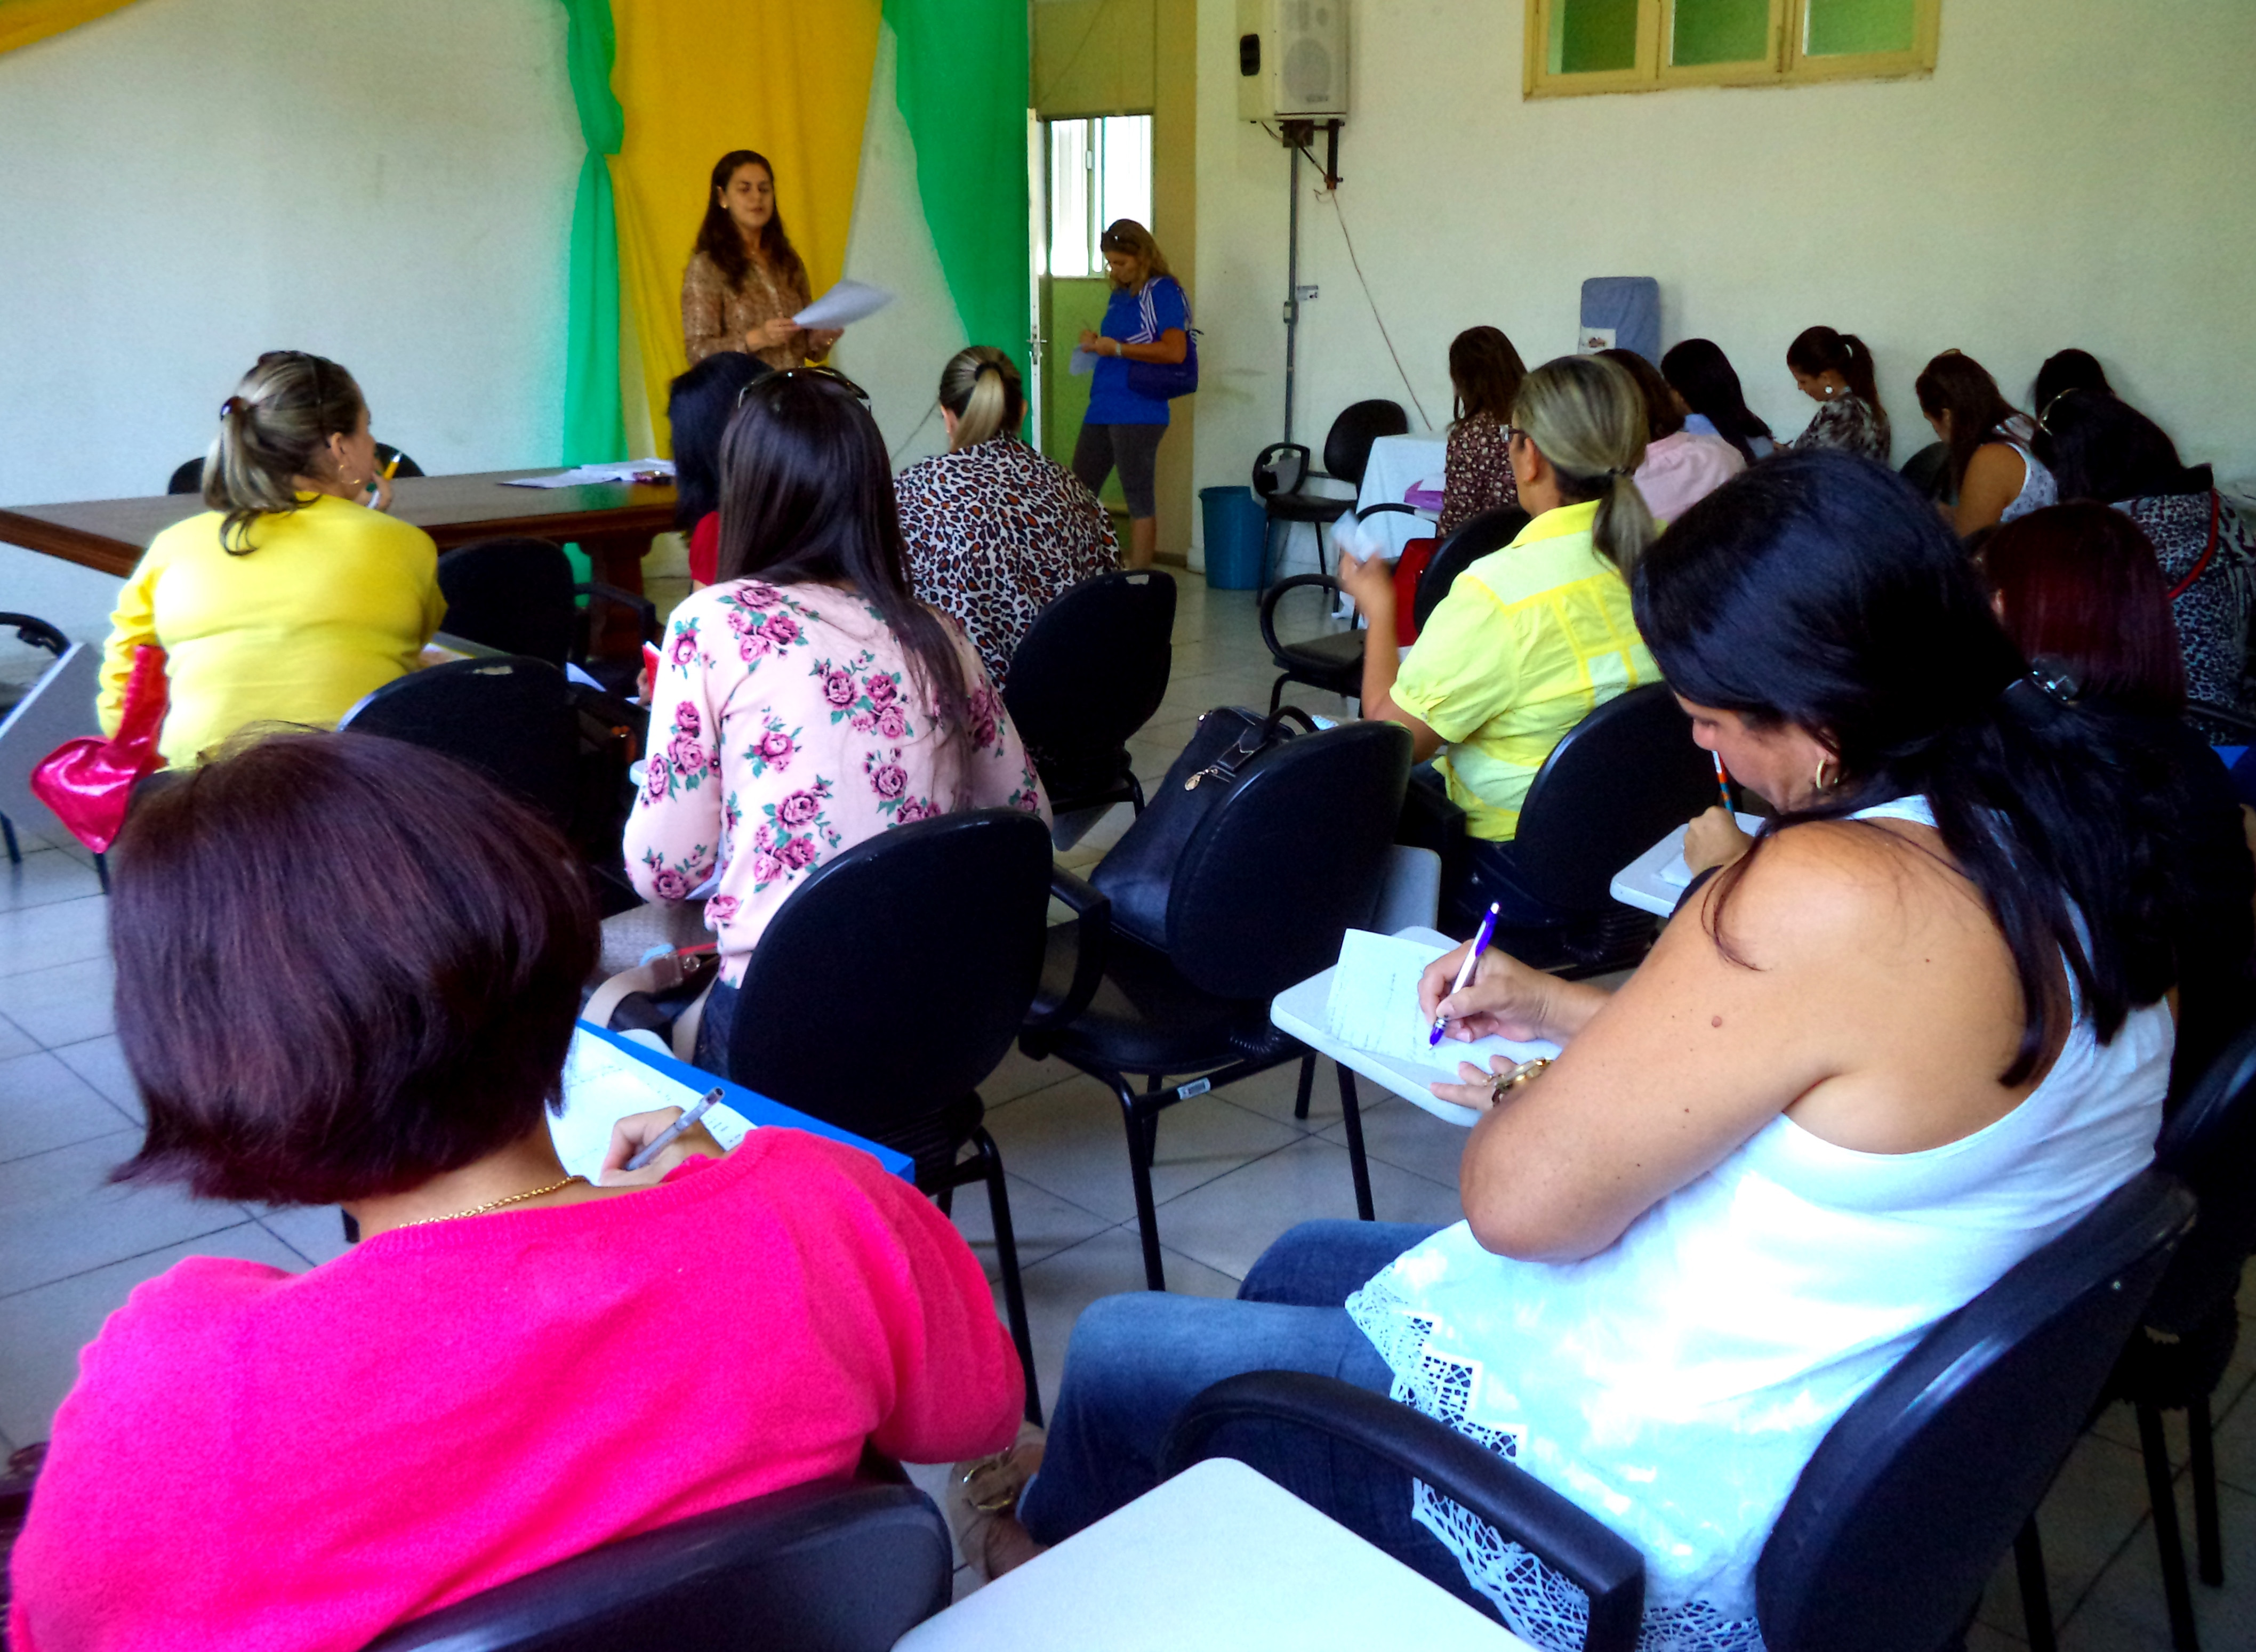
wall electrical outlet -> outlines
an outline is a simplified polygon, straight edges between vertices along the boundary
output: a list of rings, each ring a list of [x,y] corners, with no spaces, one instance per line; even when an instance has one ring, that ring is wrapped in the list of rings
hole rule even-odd
[[[1318,297],[1318,286],[1315,284],[1298,285],[1294,291],[1296,299],[1303,302],[1315,300]]]

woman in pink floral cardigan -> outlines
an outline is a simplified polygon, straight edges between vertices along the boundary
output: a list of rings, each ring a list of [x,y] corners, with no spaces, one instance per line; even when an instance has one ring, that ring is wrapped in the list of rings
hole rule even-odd
[[[890,827],[949,812],[1001,805],[1048,814],[1035,772],[976,652],[955,624],[914,600],[907,580],[884,442],[854,386],[824,369],[797,369],[756,383],[723,440],[720,578],[677,608],[652,689],[652,722],[645,783],[625,831],[625,858],[638,889],[654,901],[680,901],[718,872],[705,919],[718,938],[723,970],[700,1029],[700,1065],[723,1057],[746,958],[779,905],[812,871],[840,851]]]

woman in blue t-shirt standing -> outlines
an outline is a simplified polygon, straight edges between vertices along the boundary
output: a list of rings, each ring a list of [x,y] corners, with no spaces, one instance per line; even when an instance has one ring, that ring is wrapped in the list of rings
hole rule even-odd
[[[1099,240],[1113,286],[1100,334],[1082,330],[1078,348],[1097,355],[1091,395],[1071,465],[1074,474],[1095,494],[1117,466],[1131,517],[1130,568],[1150,566],[1156,542],[1154,483],[1157,447],[1170,421],[1167,399],[1140,395],[1129,383],[1130,362],[1179,365],[1188,354],[1188,301],[1148,229],[1124,217],[1111,223]]]

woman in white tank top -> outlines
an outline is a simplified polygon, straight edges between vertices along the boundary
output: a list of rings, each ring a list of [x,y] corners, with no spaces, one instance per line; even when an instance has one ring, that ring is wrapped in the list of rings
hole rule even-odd
[[[1932,359],[1915,383],[1921,408],[1940,439],[1948,445],[1955,504],[1948,511],[1954,530],[1962,538],[2013,519],[2057,501],[2052,474],[2033,452],[2035,423],[2006,403],[1993,377],[1978,362],[1954,348]]]
[[[1615,994],[1543,975],[1491,949],[1468,989],[1445,1000],[1462,949],[1428,972],[1423,996],[1459,1036],[1549,1037],[1565,1046],[1556,1062],[1513,1086],[1469,1067],[1437,1093],[1482,1109],[1460,1167],[1465,1221],[1432,1235],[1357,1223],[1305,1225],[1271,1247],[1234,1303],[1142,1296],[1095,1304],[1077,1326],[1045,1458],[1018,1509],[1033,1539],[1055,1543],[1143,1489],[1174,1410],[1207,1384],[1239,1369],[1311,1369],[1392,1394],[1509,1457],[1639,1544],[1647,1558],[1646,1652],[1757,1648],[1753,1564],[1802,1466],[1833,1422],[1929,1327],[2084,1213],[2149,1162],[2168,1076],[2172,925],[2188,899],[2164,815],[2133,801],[2179,784],[2164,759],[2036,682],[1993,618],[1977,576],[1934,510],[1899,477],[1852,458],[1818,452],[1768,461],[1690,508],[1639,561],[1632,580],[1639,627],[1706,745],[1782,813],[1747,854],[1686,899],[1646,964]],[[1542,1647],[1580,1646],[1582,1597],[1454,1504],[1315,1453],[1293,1466],[1294,1489]]]

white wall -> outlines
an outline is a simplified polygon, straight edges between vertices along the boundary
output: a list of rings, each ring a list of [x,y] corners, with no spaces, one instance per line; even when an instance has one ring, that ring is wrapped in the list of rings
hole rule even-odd
[[[0,58],[0,504],[146,495],[208,442],[219,403],[262,349],[307,348],[347,364],[367,392],[377,431],[434,473],[546,465],[560,459],[569,214],[583,149],[564,70],[564,9],[549,0],[140,0],[106,18]],[[76,634],[98,633],[114,580],[0,546],[0,606],[46,613]]]
[[[1654,275],[1662,285],[1664,342],[1704,334],[1731,355],[1756,411],[1790,436],[1813,409],[1793,388],[1782,355],[1799,329],[1820,322],[1859,334],[1875,350],[1900,460],[1929,439],[1911,383],[1931,355],[1955,345],[1978,357],[2018,403],[2045,355],[2072,344],[2097,353],[2119,390],[2169,430],[2189,460],[2213,460],[2223,478],[2256,474],[2256,36],[2246,0],[1943,0],[1939,65],[1931,79],[1773,89],[1695,89],[1528,102],[1520,94],[1523,6],[1516,0],[1358,0],[1340,200],[1362,264],[1417,393],[1437,427],[1449,414],[1446,346],[1463,327],[1501,326],[1532,365],[1573,348],[1581,281],[1592,275]],[[1200,0],[1199,229],[1202,378],[1196,446],[1199,484],[1244,483],[1252,456],[1281,425],[1287,155],[1235,113],[1236,0]],[[1301,206],[1301,278],[1322,291],[1303,310],[1295,437],[1316,449],[1338,409],[1365,396],[1409,402],[1371,319],[1332,213],[1311,182]]]

